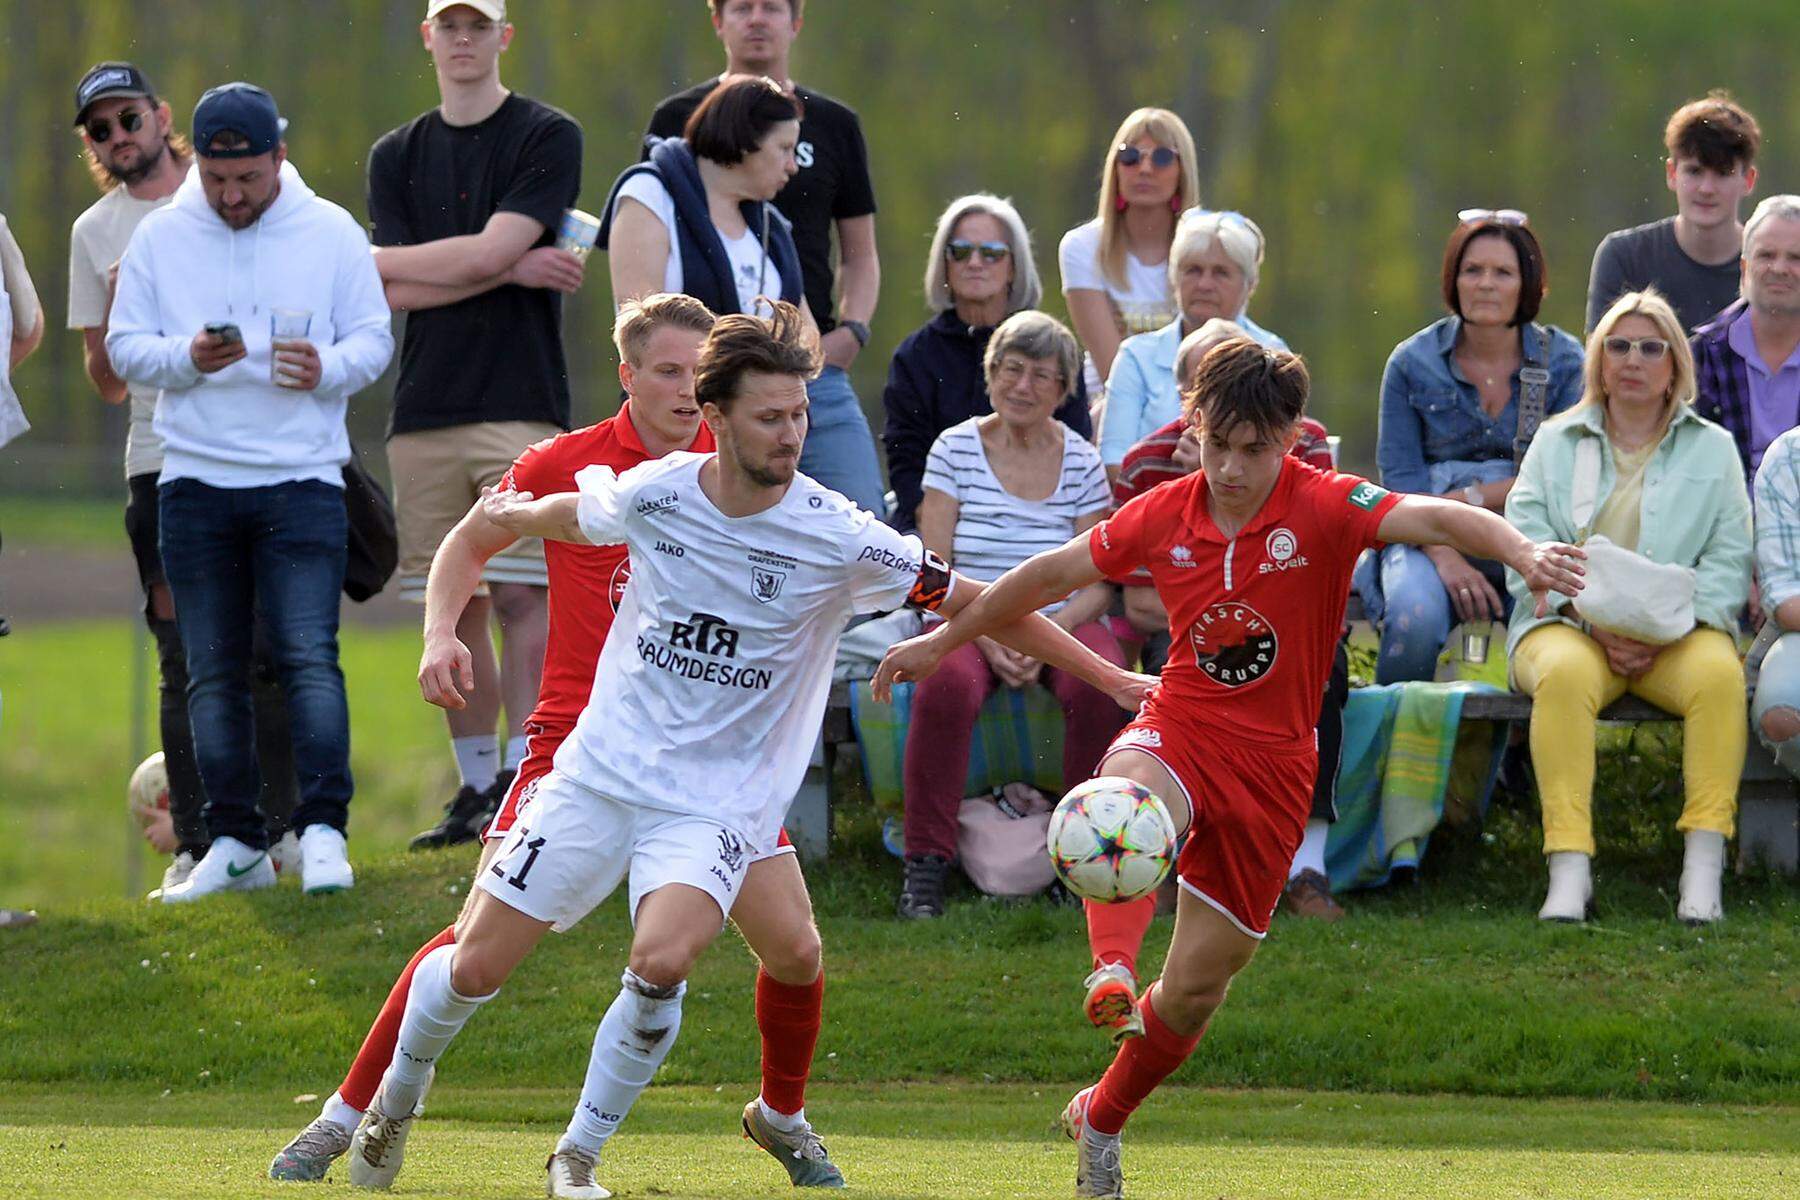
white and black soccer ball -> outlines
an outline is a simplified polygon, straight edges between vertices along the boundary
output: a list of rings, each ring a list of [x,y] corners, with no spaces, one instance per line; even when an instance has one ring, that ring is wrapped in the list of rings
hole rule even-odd
[[[127,794],[128,810],[135,815],[169,807],[169,785],[164,753],[157,751],[147,757],[134,771],[128,783]]]
[[[1066,794],[1051,816],[1047,833],[1047,850],[1059,878],[1075,894],[1102,903],[1126,902],[1150,895],[1165,878],[1176,855],[1176,829],[1162,801],[1142,784],[1120,777],[1099,777],[1080,784]]]

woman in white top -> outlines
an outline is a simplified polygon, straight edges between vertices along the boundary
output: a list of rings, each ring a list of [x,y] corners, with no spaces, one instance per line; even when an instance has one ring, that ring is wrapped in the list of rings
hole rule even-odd
[[[1097,414],[1103,401],[1103,386],[1121,342],[1126,337],[1164,327],[1178,314],[1166,264],[1179,213],[1200,203],[1197,157],[1192,136],[1180,117],[1165,109],[1143,108],[1130,113],[1116,133],[1104,161],[1096,218],[1066,233],[1058,250],[1063,290],[1073,326],[1084,349],[1088,391]]]
[[[10,381],[11,372],[36,350],[44,335],[44,320],[38,296],[22,255],[4,216],[0,216],[0,342],[7,344],[8,354],[4,369],[0,369],[0,447],[29,428]]]
[[[1079,353],[1073,334],[1053,318],[1030,309],[1013,314],[992,333],[983,363],[993,413],[954,425],[939,436],[927,459],[916,525],[924,545],[971,578],[989,582],[1038,551],[1054,548],[1097,524],[1110,508],[1110,492],[1096,449],[1053,416],[1072,390]],[[904,758],[906,875],[898,910],[904,918],[942,915],[945,873],[956,852],[957,821],[977,713],[998,684],[1018,689],[1041,680],[1057,696],[1064,714],[1063,766],[1066,781],[1085,779],[1127,716],[1104,694],[1075,678],[983,638],[947,656],[938,672],[915,685]],[[1124,655],[1103,617],[1112,592],[1102,582],[1043,612],[1093,650],[1118,664]]]
[[[770,201],[798,170],[795,154],[801,115],[800,102],[770,79],[745,75],[729,77],[710,93],[689,118],[682,139],[652,139],[648,159],[629,168],[616,180],[604,211],[598,247],[606,251],[615,303],[659,292],[693,295],[718,314],[756,312],[758,296],[786,300],[800,308],[809,327],[816,328],[804,300],[799,262],[788,221]]]

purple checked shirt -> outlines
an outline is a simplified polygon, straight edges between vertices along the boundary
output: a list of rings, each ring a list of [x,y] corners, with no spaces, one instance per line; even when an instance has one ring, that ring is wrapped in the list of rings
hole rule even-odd
[[[1726,341],[1743,361],[1748,392],[1750,462],[1753,469],[1758,466],[1768,445],[1783,432],[1800,424],[1800,346],[1772,373],[1758,352],[1750,313],[1747,309],[1730,323]]]

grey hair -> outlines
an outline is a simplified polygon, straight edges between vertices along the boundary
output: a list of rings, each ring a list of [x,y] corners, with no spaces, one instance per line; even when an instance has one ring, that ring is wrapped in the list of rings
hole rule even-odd
[[[1800,222],[1800,195],[1790,194],[1769,195],[1757,205],[1744,227],[1743,244],[1746,256],[1756,230],[1767,220],[1776,218]]]
[[[1242,326],[1235,321],[1215,317],[1209,319],[1196,329],[1185,336],[1180,343],[1173,361],[1173,374],[1179,391],[1186,391],[1191,383],[1191,369],[1185,369],[1196,354],[1234,336],[1248,336]]]
[[[1013,264],[1013,275],[1008,294],[1008,312],[1037,308],[1042,298],[1042,285],[1035,263],[1030,234],[1021,216],[1009,200],[985,193],[964,195],[951,202],[939,217],[924,273],[924,293],[928,306],[935,312],[942,312],[955,306],[948,284],[947,247],[957,223],[968,214],[982,213],[992,216],[1005,226]]]
[[[989,341],[983,361],[983,374],[990,390],[1003,356],[1011,351],[1033,361],[1055,359],[1062,373],[1065,397],[1072,393],[1076,383],[1080,352],[1076,338],[1068,328],[1055,318],[1035,309],[1025,309],[1012,314],[996,328]]]
[[[1263,233],[1254,221],[1240,213],[1189,208],[1180,215],[1172,241],[1168,262],[1171,287],[1178,287],[1182,264],[1190,257],[1209,252],[1215,239],[1246,278],[1246,296],[1256,288],[1266,245]]]

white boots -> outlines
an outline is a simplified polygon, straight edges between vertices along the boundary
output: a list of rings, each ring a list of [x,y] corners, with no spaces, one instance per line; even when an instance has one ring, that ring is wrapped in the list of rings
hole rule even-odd
[[[1591,857],[1584,853],[1564,851],[1547,855],[1550,877],[1547,897],[1538,915],[1539,920],[1573,922],[1585,921],[1592,897]]]
[[[1679,890],[1678,919],[1690,925],[1707,925],[1722,919],[1721,882],[1725,859],[1725,836],[1716,832],[1695,830],[1686,832],[1686,846]],[[1586,920],[1592,901],[1591,858],[1585,853],[1564,851],[1548,854],[1549,886],[1546,899],[1538,914],[1540,920],[1575,922]]]
[[[1679,887],[1678,919],[1691,925],[1708,924],[1722,919],[1721,880],[1725,857],[1725,835],[1711,831],[1691,830],[1686,833],[1684,864]]]

